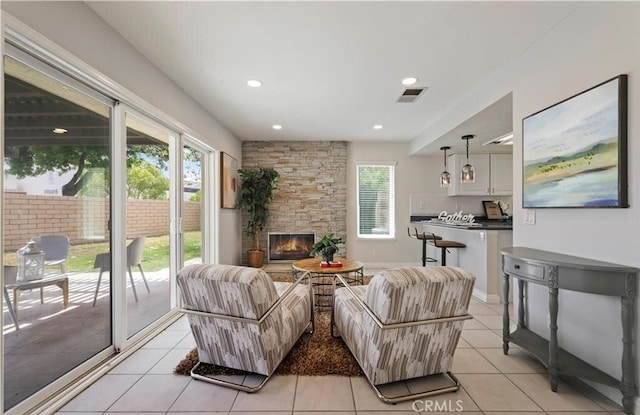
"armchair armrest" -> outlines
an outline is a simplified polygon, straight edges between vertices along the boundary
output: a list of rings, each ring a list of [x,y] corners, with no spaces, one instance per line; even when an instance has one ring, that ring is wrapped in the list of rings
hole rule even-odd
[[[213,313],[192,310],[184,307],[179,310],[184,313],[204,316],[226,320],[241,322],[249,324],[254,324],[258,325],[268,318],[273,311],[275,311],[286,298],[302,280],[306,277],[309,285],[311,284],[309,276],[310,272],[304,272],[270,307],[259,319],[251,319]]]
[[[342,285],[346,288],[348,292],[358,304],[369,316],[381,330],[386,330],[423,325],[443,323],[447,322],[472,319],[473,317],[468,313],[461,316],[438,318],[408,322],[389,324],[384,324],[366,304],[358,297],[344,277],[339,274],[335,274],[333,278],[333,291],[335,297],[336,284],[336,280],[339,280]],[[334,311],[333,309],[335,301],[333,298],[332,305],[332,316]]]

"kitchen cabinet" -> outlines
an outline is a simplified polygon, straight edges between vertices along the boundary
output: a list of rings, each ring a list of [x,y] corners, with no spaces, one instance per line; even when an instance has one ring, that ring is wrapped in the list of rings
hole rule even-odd
[[[469,163],[474,167],[475,173],[475,183],[462,183],[460,173],[463,165],[467,164],[466,154],[454,154],[449,156],[447,165],[452,176],[452,182],[448,192],[448,196],[463,195],[498,196],[511,195],[513,190],[512,179],[513,179],[512,160],[512,154],[469,154]]]
[[[513,195],[513,169],[512,154],[490,154],[490,194],[493,195],[498,196]]]

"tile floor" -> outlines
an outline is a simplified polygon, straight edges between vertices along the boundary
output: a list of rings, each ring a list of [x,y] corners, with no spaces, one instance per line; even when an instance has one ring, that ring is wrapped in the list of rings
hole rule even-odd
[[[333,415],[413,414],[417,412],[429,413],[462,412],[473,414],[556,414],[561,415],[622,413],[620,407],[595,394],[587,396],[564,382],[560,384],[558,393],[550,392],[544,367],[516,347],[512,347],[508,356],[503,355],[500,333],[501,324],[501,306],[484,304],[474,300],[469,309],[476,319],[467,321],[454,359],[453,372],[460,380],[462,388],[454,394],[449,394],[391,405],[380,402],[365,379],[333,376],[318,377],[296,376],[275,376],[257,395],[239,392],[172,374],[173,367],[195,345],[185,317],[183,317],[59,410],[58,415],[131,414],[158,414],[187,415],[206,414]]]

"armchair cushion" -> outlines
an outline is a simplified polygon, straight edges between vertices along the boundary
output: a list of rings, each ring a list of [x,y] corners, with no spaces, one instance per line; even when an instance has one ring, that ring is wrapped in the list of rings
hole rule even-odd
[[[189,287],[182,294],[187,308],[212,313],[252,319],[259,319],[279,297],[273,282],[267,273],[260,269],[227,265],[192,265],[184,268],[180,273],[182,283],[188,283]]]
[[[469,288],[473,286],[475,278],[468,273],[460,274],[455,267],[411,267],[386,270],[380,273],[372,279],[366,292],[365,302],[384,324],[392,324],[401,322],[425,320],[444,317],[465,315],[471,294]]]

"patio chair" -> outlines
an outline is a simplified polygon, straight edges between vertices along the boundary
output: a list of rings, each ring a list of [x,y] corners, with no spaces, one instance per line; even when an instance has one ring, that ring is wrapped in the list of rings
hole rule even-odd
[[[345,287],[335,289],[331,331],[336,327],[380,399],[385,402],[392,403],[458,390],[459,382],[450,372],[456,347],[462,331],[464,320],[472,318],[467,311],[476,277],[458,267],[414,267],[392,269],[381,272],[373,277],[367,286],[349,286],[346,280],[338,274],[334,278],[342,283]],[[398,388],[386,388],[382,386],[394,382],[421,378],[436,374],[431,379],[436,386],[422,389],[414,382],[407,386],[404,393],[397,393]]]
[[[136,266],[138,267],[144,283],[148,292],[150,293],[150,289],[141,266],[142,256],[144,249],[145,236],[141,236],[134,239],[127,247],[127,268],[134,297],[136,302],[138,302],[137,292],[135,286],[131,267]],[[99,268],[100,271],[93,302],[93,306],[95,306],[102,278],[103,272],[110,272],[111,262],[110,253],[101,253],[96,256],[94,263],[94,269]]]
[[[65,235],[42,235],[34,238],[36,244],[45,254],[45,266],[52,266],[59,265],[61,274],[66,273],[65,263],[71,246],[69,238]]]
[[[299,284],[305,277],[309,282],[308,273],[304,273],[293,283],[273,282],[270,276],[261,269],[228,265],[200,265],[188,265],[177,274],[177,282],[182,296],[184,307],[197,346],[199,362],[191,371],[191,376],[195,379],[247,392],[256,392],[262,388],[297,341],[307,328],[313,329],[313,298],[310,284]],[[223,378],[198,374],[198,369],[202,363],[213,364],[256,374],[261,379],[257,385],[249,383],[254,376],[241,377],[239,382],[234,382],[227,376]]]

